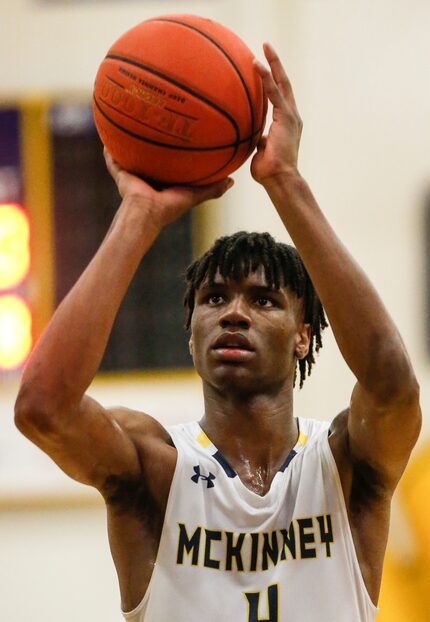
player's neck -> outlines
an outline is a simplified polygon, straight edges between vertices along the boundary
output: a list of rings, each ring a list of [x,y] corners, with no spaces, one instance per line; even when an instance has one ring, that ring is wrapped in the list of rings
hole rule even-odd
[[[235,467],[244,460],[251,466],[263,466],[269,471],[280,464],[297,441],[298,431],[293,415],[293,404],[292,387],[287,387],[276,395],[254,394],[248,396],[216,391],[206,385],[204,389],[205,405],[205,414],[200,423],[208,437]]]

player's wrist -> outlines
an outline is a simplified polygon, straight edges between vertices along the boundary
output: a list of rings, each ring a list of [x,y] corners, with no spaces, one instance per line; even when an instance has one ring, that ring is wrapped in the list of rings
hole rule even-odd
[[[288,166],[266,177],[260,182],[268,193],[269,195],[289,192],[306,184],[305,181],[295,166]]]
[[[151,199],[137,195],[129,195],[124,197],[121,204],[113,225],[117,224],[120,228],[124,228],[132,233],[145,234],[149,234],[154,237],[157,237],[163,228],[163,224],[160,215],[160,207],[155,204]]]

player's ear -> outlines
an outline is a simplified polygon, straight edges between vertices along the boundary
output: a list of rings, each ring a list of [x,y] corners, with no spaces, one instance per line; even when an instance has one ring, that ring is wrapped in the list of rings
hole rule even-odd
[[[189,342],[189,351],[191,356],[193,356],[193,341],[192,337],[190,337]]]
[[[306,357],[309,351],[311,336],[311,328],[310,324],[300,324],[296,337],[295,354],[298,359],[302,359]]]

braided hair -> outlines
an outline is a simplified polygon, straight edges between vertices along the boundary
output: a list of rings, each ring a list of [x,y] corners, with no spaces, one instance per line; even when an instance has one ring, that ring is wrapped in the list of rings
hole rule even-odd
[[[311,374],[312,367],[315,362],[314,352],[318,352],[322,345],[321,333],[328,326],[322,305],[299,255],[293,246],[278,242],[268,233],[250,233],[242,231],[229,236],[223,236],[216,240],[212,247],[186,269],[186,289],[183,301],[187,311],[185,328],[189,329],[194,308],[196,292],[205,280],[211,286],[218,272],[224,279],[229,278],[237,281],[256,271],[259,266],[263,266],[265,277],[269,287],[275,289],[286,286],[293,291],[299,299],[303,299],[304,323],[309,324],[311,328],[311,338],[309,350],[306,357],[297,361],[300,375],[300,388],[302,388],[305,378]]]

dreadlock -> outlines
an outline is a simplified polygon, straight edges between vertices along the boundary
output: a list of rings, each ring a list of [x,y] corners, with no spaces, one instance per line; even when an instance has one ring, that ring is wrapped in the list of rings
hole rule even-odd
[[[190,328],[195,302],[195,294],[204,281],[212,286],[217,272],[225,279],[230,278],[236,281],[245,278],[262,265],[268,286],[277,290],[282,286],[290,288],[303,301],[304,313],[304,322],[311,325],[311,338],[309,351],[306,357],[297,361],[300,375],[300,388],[302,388],[305,378],[311,374],[312,367],[315,362],[314,352],[318,352],[322,345],[321,333],[328,326],[322,305],[299,255],[295,247],[282,243],[276,242],[269,233],[250,233],[242,231],[229,236],[219,237],[209,250],[191,264],[186,271],[186,281],[187,285],[184,297],[184,305],[187,309],[186,328]],[[294,385],[297,372],[296,366]]]

